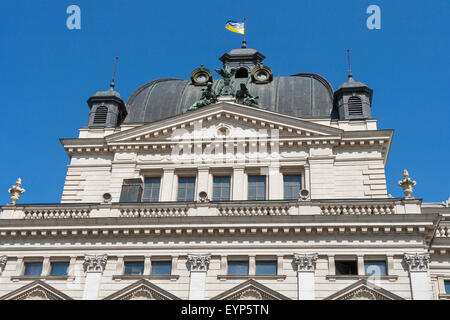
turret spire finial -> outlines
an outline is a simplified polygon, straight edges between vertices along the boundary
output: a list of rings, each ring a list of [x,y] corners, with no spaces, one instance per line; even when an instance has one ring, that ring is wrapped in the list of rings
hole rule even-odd
[[[353,80],[353,76],[351,70],[350,52],[349,48],[348,50],[347,48],[348,63],[349,67],[348,74],[349,81],[352,81]]]
[[[113,90],[115,86],[115,76],[117,68],[118,61],[118,57],[116,56],[115,66],[112,80],[110,86],[110,90]]]

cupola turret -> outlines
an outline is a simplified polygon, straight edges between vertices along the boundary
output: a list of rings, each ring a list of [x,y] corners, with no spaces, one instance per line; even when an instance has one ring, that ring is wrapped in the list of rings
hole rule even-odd
[[[127,115],[126,107],[119,93],[114,90],[115,85],[114,78],[116,70],[115,69],[113,78],[110,85],[110,89],[105,91],[99,91],[89,98],[87,102],[90,108],[90,112],[87,126],[90,128],[96,128],[115,127],[121,124]],[[117,59],[116,61],[116,68],[117,66]]]
[[[339,113],[339,120],[352,120],[371,119],[371,107],[373,90],[363,83],[355,81],[351,72],[350,59],[349,55],[349,70],[348,81],[339,87],[339,88],[334,94],[335,98],[334,100]]]

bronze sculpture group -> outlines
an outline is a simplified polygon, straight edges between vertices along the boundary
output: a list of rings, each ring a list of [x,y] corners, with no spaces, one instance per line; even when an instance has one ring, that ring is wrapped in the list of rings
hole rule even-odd
[[[240,84],[240,89],[234,93],[233,89],[234,85],[232,79],[238,69],[239,68],[234,68],[228,69],[226,66],[222,69],[215,69],[216,72],[222,76],[223,81],[222,85],[218,89],[216,94],[212,86],[212,82],[208,82],[206,88],[202,90],[202,94],[199,100],[189,107],[186,111],[192,111],[205,106],[216,103],[219,97],[235,97],[236,103],[237,103],[249,106],[258,107],[258,96],[255,97],[251,95],[246,85],[243,83]]]

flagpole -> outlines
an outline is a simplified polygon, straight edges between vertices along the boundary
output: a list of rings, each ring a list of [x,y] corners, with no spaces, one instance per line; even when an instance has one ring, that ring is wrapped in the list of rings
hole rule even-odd
[[[246,19],[244,16],[244,30],[243,39],[242,48],[246,48],[246,41],[245,36],[246,30],[245,32],[246,28]]]

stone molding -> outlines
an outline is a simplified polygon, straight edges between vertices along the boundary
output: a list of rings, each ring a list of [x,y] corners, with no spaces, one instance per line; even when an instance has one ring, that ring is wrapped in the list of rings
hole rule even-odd
[[[293,261],[294,263],[297,267],[297,271],[300,272],[314,272],[315,270],[315,263],[318,257],[318,254],[314,253],[315,254],[294,254],[294,258]]]
[[[1,256],[0,257],[0,274],[2,273],[6,265],[7,260],[7,256],[5,255]]]
[[[106,254],[104,255],[87,255],[85,256],[83,265],[85,272],[103,272],[105,268],[107,261],[107,256]]]
[[[191,272],[194,271],[202,271],[206,272],[208,270],[211,257],[211,254],[198,255],[196,254],[189,254],[187,259],[188,261],[189,267]]]
[[[430,255],[427,253],[419,253],[411,254],[405,253],[404,258],[405,263],[407,264],[410,272],[427,271],[430,260]]]

